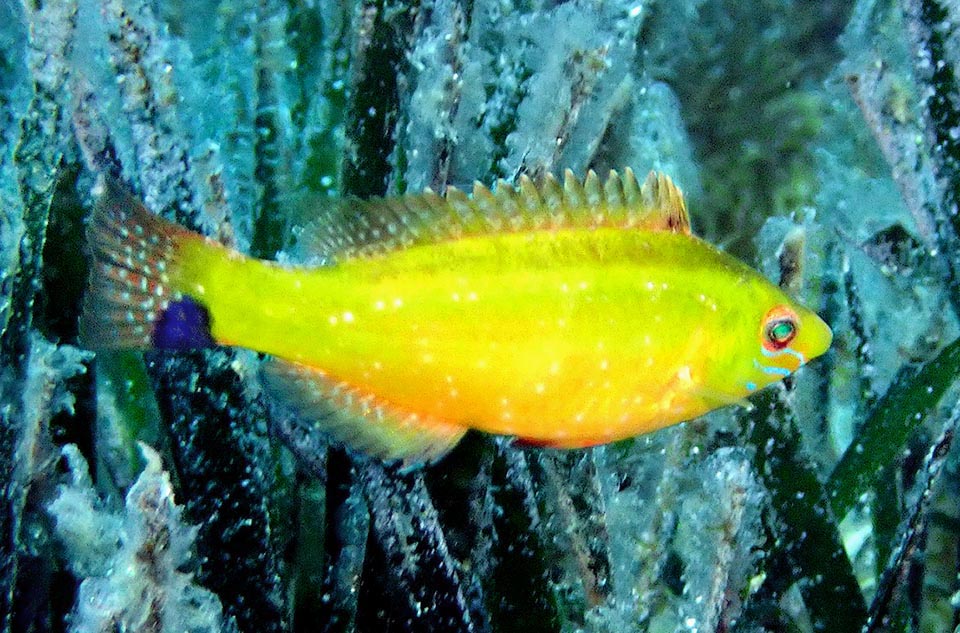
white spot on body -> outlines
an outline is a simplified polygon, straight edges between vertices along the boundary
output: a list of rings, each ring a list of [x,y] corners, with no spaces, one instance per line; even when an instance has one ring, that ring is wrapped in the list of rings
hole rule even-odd
[[[354,317],[353,313],[349,311],[345,311],[342,315],[342,320],[346,323],[353,323],[354,321]]]

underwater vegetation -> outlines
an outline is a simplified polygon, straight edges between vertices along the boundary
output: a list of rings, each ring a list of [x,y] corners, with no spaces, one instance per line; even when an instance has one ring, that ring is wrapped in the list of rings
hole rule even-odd
[[[960,415],[960,18],[956,4],[934,0],[819,2],[703,0],[402,2],[65,0],[44,2],[0,0],[0,491],[0,628],[4,631],[465,631],[485,632],[956,631],[960,622],[960,463],[954,440]],[[519,447],[507,439],[470,433],[439,463],[409,471],[332,446],[309,426],[274,413],[263,393],[256,354],[239,349],[95,353],[79,346],[78,325],[89,264],[85,233],[98,172],[121,178],[154,212],[256,257],[314,264],[297,240],[319,208],[344,195],[379,196],[592,169],[626,168],[664,171],[685,191],[695,232],[747,262],[820,314],[835,331],[832,350],[782,384],[692,422],[604,446],[566,451]]]

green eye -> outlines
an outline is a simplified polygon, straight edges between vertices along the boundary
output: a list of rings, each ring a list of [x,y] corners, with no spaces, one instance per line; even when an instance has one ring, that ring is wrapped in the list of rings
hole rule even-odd
[[[770,344],[778,349],[785,347],[792,341],[796,334],[797,330],[796,323],[790,319],[779,319],[768,323],[766,330],[766,337]]]

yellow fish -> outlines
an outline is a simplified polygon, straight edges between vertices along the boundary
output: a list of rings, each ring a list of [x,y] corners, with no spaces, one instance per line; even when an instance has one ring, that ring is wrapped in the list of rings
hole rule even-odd
[[[470,429],[517,437],[530,444],[567,448],[591,446],[649,432],[736,402],[791,373],[829,348],[833,334],[824,322],[749,267],[692,235],[683,195],[666,176],[651,173],[642,186],[628,168],[622,176],[613,171],[603,182],[591,171],[582,182],[568,171],[561,182],[549,176],[538,184],[523,176],[516,187],[500,181],[493,192],[478,183],[470,196],[458,190],[370,200],[345,200],[321,214],[305,238],[312,249],[329,257],[332,265],[299,268],[253,259],[153,215],[115,184],[108,183],[89,227],[95,260],[82,326],[82,339],[90,348],[199,348],[217,344],[245,347],[270,355],[262,370],[264,385],[277,403],[346,444],[384,459],[403,459],[408,465],[440,457]]]

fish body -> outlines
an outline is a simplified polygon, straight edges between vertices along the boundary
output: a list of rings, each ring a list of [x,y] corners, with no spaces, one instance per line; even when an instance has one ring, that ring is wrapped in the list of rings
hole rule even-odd
[[[174,341],[174,348],[206,341],[255,349],[277,359],[265,370],[265,384],[298,415],[326,419],[332,434],[379,456],[416,461],[437,456],[454,444],[466,429],[516,436],[531,444],[568,448],[595,445],[649,432],[736,402],[788,374],[827,349],[832,335],[824,322],[749,267],[689,233],[686,211],[678,191],[661,175],[642,187],[624,184],[629,174],[589,201],[590,184],[566,179],[571,195],[555,194],[551,222],[537,220],[537,199],[522,214],[509,206],[541,191],[529,182],[498,197],[476,188],[472,201],[460,195],[409,197],[401,209],[387,201],[359,204],[353,213],[374,218],[340,240],[327,224],[326,241],[351,243],[331,267],[293,268],[250,258],[151,216],[130,199],[116,198],[93,225],[101,271],[126,270],[126,289],[95,281],[92,296],[130,314],[89,309],[93,344],[156,346],[172,310],[197,306],[203,318],[200,336]],[[379,249],[367,234],[402,224],[412,209],[422,211],[389,247]],[[113,257],[124,230],[144,243],[130,248],[132,266]],[[152,303],[147,311],[128,309],[138,302],[117,297],[145,287]],[[141,328],[133,337],[98,336],[120,320]],[[499,228],[471,227],[471,212],[501,219]],[[538,205],[551,207],[548,185]],[[437,234],[424,234],[436,224],[449,225]],[[188,315],[173,324],[196,326]]]

